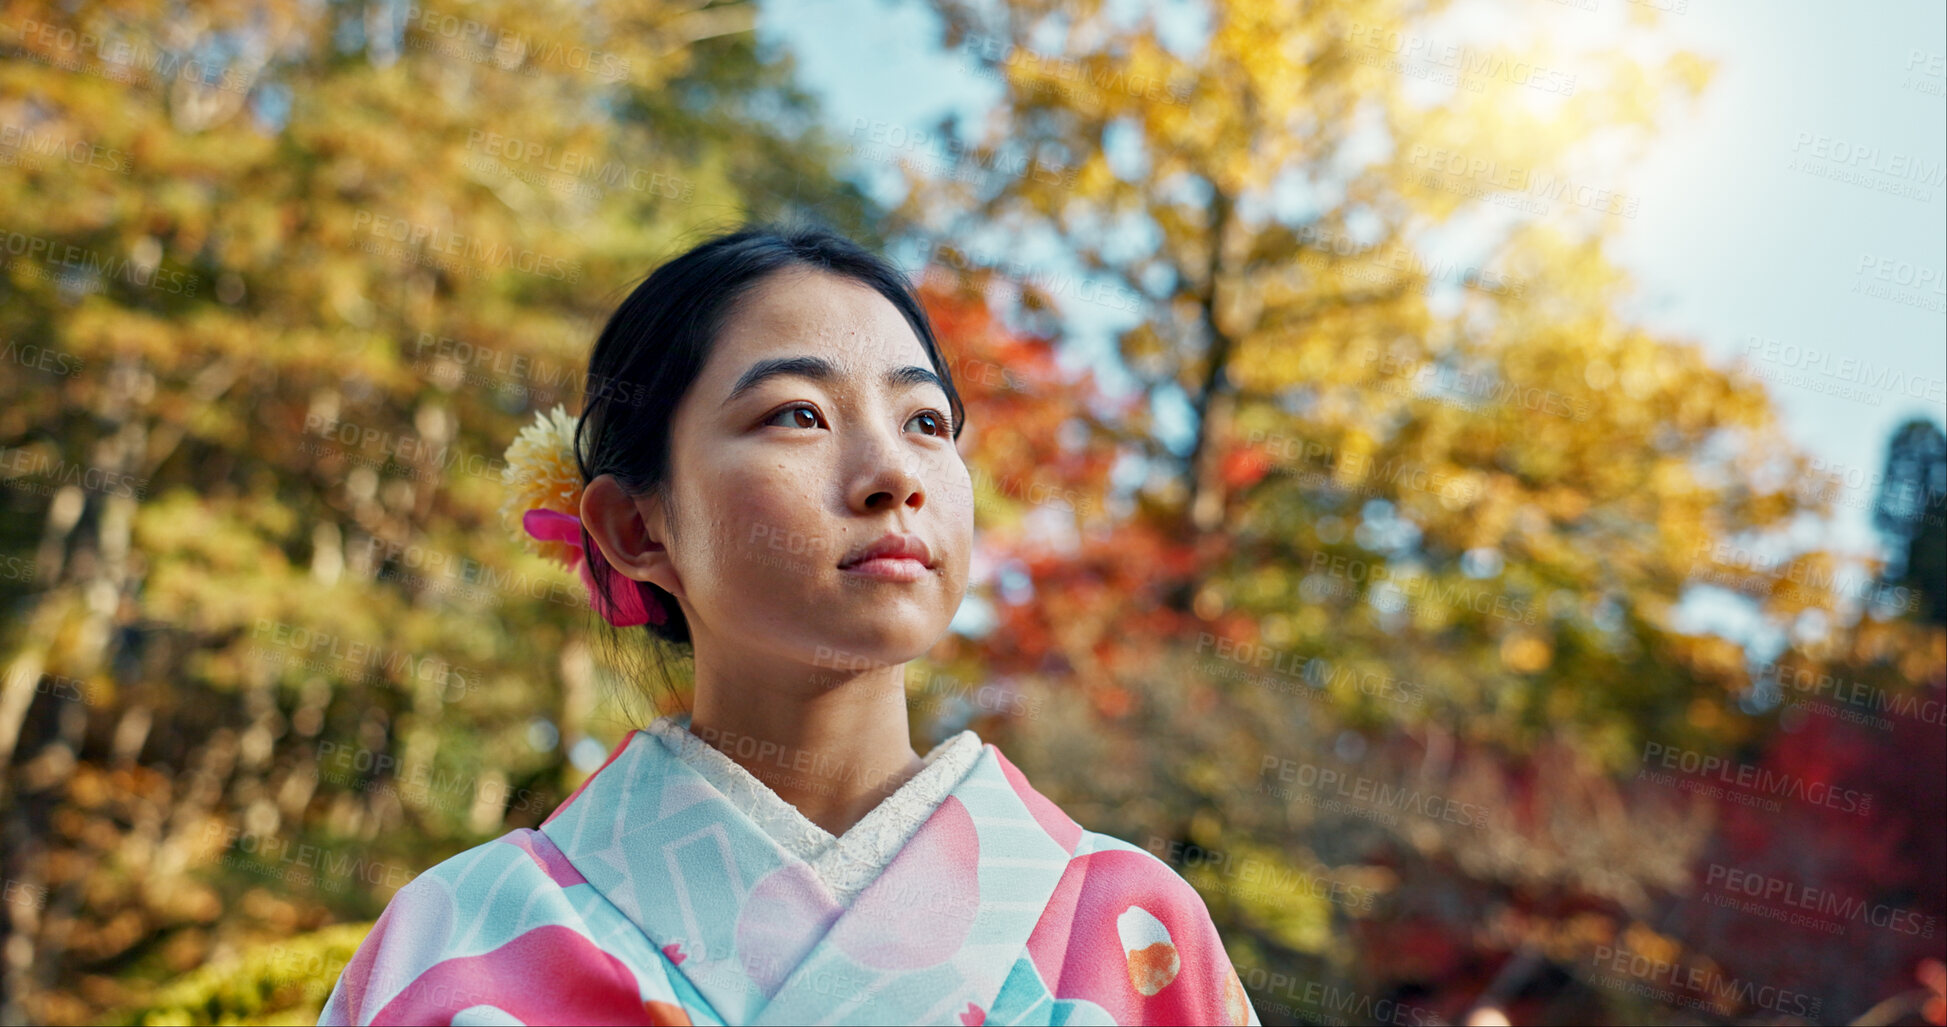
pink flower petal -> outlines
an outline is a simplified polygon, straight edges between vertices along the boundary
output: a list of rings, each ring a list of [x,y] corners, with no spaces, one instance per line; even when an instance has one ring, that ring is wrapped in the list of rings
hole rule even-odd
[[[565,543],[580,549],[582,544],[581,525],[578,517],[552,510],[537,508],[528,510],[523,516],[523,526],[529,535],[539,540]]]
[[[577,569],[587,590],[592,607],[614,626],[634,626],[650,623],[663,624],[667,616],[659,603],[652,609],[645,605],[637,582],[611,567],[607,568],[609,586],[614,600],[612,604],[604,599],[598,590],[582,545],[581,521],[576,516],[543,508],[529,509],[523,516],[523,527],[529,535],[539,540],[564,543],[576,549],[570,561]]]

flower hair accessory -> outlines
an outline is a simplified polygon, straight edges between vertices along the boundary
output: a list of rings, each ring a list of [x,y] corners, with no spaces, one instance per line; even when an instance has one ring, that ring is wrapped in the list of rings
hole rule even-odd
[[[591,606],[614,626],[664,624],[668,616],[660,603],[651,599],[646,605],[637,582],[605,564],[613,604],[599,590],[583,547],[582,527],[578,514],[583,487],[574,449],[576,422],[560,404],[544,414],[537,412],[535,423],[524,428],[506,450],[503,480],[510,493],[501,511],[511,528],[518,510],[518,519],[532,549],[577,570],[587,590]]]

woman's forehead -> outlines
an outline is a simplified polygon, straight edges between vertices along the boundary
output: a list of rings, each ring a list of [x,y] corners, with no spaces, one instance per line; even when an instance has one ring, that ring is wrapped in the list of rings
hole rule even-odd
[[[836,364],[847,377],[868,376],[876,380],[881,369],[893,364],[930,365],[923,346],[899,310],[872,287],[850,279],[824,273],[800,272],[776,275],[748,293],[716,338],[705,377],[724,382],[733,381],[755,360],[784,356],[817,356]]]

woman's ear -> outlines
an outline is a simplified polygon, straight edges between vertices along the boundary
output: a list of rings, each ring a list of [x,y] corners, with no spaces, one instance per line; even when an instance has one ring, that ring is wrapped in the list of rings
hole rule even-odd
[[[628,495],[612,475],[604,474],[591,481],[583,491],[580,508],[581,521],[608,564],[630,579],[651,582],[678,598],[683,596],[681,582],[665,545],[659,540],[666,536],[661,500],[653,494],[636,497]]]

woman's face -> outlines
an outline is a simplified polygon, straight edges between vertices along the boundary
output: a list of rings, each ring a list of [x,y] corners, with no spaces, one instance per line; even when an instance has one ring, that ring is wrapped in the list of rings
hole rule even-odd
[[[699,657],[717,647],[847,672],[901,664],[926,652],[946,630],[966,591],[973,522],[972,483],[953,436],[947,397],[917,336],[894,306],[869,286],[823,272],[797,270],[772,276],[747,292],[715,340],[711,356],[672,417],[671,466],[675,526],[665,538]],[[888,534],[912,536],[925,547],[925,559],[878,560],[848,568],[842,563]]]

